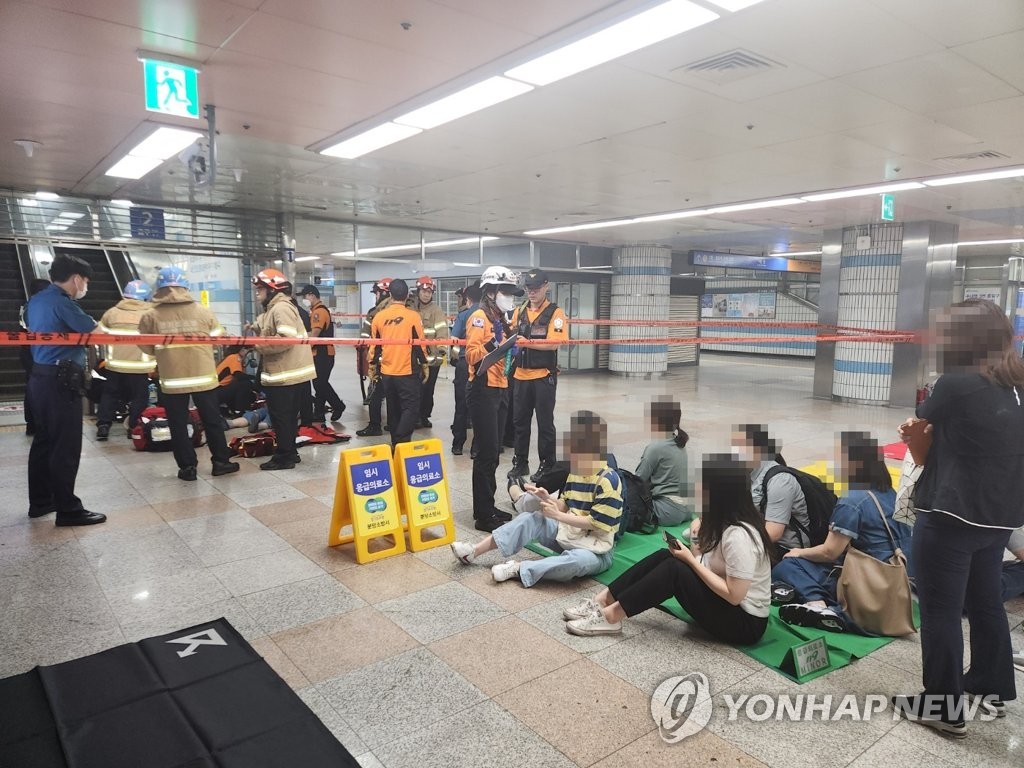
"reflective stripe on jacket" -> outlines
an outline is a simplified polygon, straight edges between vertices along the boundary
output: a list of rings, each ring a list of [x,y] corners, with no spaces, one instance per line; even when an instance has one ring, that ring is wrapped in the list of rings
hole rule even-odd
[[[424,334],[424,340],[437,339],[442,340],[450,338],[448,322],[445,314],[438,304],[432,301],[427,304],[420,303],[418,299],[414,299],[411,308],[420,313]],[[427,363],[433,366],[442,364],[442,354],[444,347],[440,345],[432,345],[423,348]]]
[[[286,386],[310,381],[315,378],[316,372],[311,348],[307,345],[278,345],[256,344],[255,349],[260,352],[262,359],[261,383],[265,386]],[[298,338],[308,338],[299,311],[289,296],[279,292],[267,304],[267,311],[258,317],[255,324],[259,337]]]
[[[213,345],[177,342],[163,345],[139,345],[142,352],[155,356],[158,368],[161,390],[175,394],[208,391],[218,386],[218,380],[214,358]],[[171,287],[157,290],[150,308],[139,320],[139,333],[168,336],[191,335],[216,337],[224,335],[224,330],[212,312],[196,302],[186,288]]]
[[[113,335],[138,335],[140,318],[153,306],[147,302],[125,298],[104,313],[96,330]],[[104,357],[107,369],[115,372],[133,374],[150,374],[156,369],[156,362],[153,356],[146,354],[136,345],[105,345],[104,350]]]

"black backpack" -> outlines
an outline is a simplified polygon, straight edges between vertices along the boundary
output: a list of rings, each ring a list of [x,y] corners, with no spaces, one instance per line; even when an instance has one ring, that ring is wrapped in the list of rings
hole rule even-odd
[[[789,467],[780,465],[771,468],[765,474],[762,486],[760,513],[764,515],[768,499],[767,487],[770,480],[780,473],[790,474],[797,479],[805,499],[809,523],[809,528],[804,526],[793,514],[787,527],[797,531],[802,540],[810,542],[807,546],[816,546],[825,542],[829,529],[829,523],[837,501],[837,495],[822,480],[805,472]]]
[[[649,484],[639,476],[627,470],[616,469],[622,483],[623,510],[616,538],[620,538],[625,531],[643,534],[651,534],[657,530],[658,525],[653,505],[653,500]]]

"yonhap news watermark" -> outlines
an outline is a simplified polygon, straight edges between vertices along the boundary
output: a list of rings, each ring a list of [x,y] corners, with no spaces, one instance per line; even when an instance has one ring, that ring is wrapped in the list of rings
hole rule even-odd
[[[771,721],[815,721],[830,722],[841,721],[870,722],[873,718],[899,720],[908,713],[923,718],[939,718],[945,714],[955,719],[990,721],[995,718],[994,705],[998,700],[997,696],[965,697],[925,695],[915,698],[913,704],[904,698],[894,704],[892,696],[881,694],[784,693],[780,694],[725,692],[712,695],[708,678],[700,671],[668,678],[658,685],[652,696],[650,706],[651,714],[663,740],[673,745],[706,728],[716,710],[723,714],[723,719],[730,722],[745,721],[756,723]],[[915,706],[913,713],[906,709],[910,706]]]

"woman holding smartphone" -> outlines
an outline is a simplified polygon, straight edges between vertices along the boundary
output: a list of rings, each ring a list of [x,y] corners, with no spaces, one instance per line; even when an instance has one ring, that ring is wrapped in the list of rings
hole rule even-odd
[[[772,545],[751,497],[748,469],[729,454],[705,457],[701,474],[703,517],[691,523],[691,548],[683,547],[677,539],[666,534],[667,548],[649,556],[632,567],[600,593],[563,612],[568,633],[584,636],[618,634],[624,618],[636,615],[674,597],[697,624],[718,639],[731,644],[745,645],[758,642],[767,627],[770,603],[771,561]]]

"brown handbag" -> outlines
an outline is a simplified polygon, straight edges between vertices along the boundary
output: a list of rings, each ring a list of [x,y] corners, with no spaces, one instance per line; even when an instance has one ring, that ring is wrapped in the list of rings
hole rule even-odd
[[[873,493],[869,493],[881,517],[895,552],[887,563],[849,546],[838,582],[838,599],[844,611],[863,629],[874,634],[884,636],[903,636],[917,632],[913,619],[912,597],[905,556],[897,544],[880,503]]]

